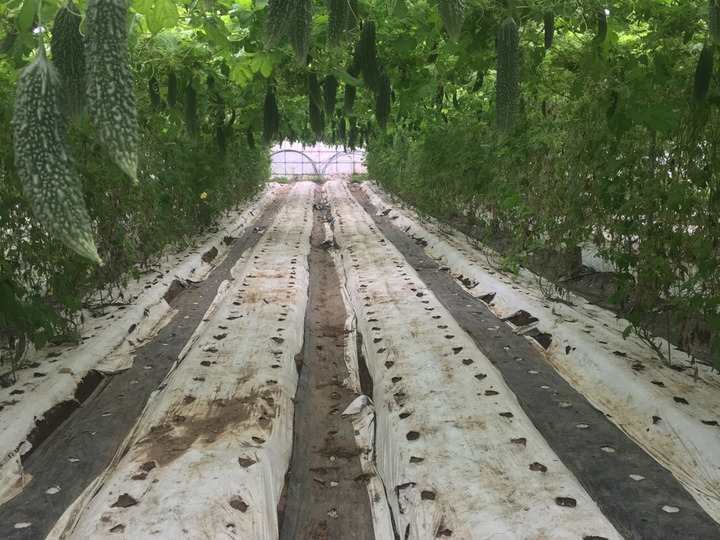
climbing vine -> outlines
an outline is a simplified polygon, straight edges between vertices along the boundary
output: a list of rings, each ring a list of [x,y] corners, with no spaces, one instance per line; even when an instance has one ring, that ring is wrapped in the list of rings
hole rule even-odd
[[[687,351],[715,360],[720,350],[720,284],[718,280],[720,192],[716,161],[720,96],[713,70],[717,32],[715,3],[704,0],[623,0],[609,4],[596,0],[505,0],[445,1],[383,0],[291,2],[260,0],[132,0],[125,20],[140,134],[137,187],[106,159],[105,149],[96,146],[86,111],[69,123],[69,137],[100,255],[107,265],[102,270],[75,256],[42,233],[27,205],[14,164],[10,127],[18,72],[36,56],[40,34],[53,34],[52,21],[65,0],[13,0],[0,2],[0,176],[3,261],[0,283],[3,343],[28,338],[38,344],[67,335],[92,292],[122,279],[130,268],[148,267],[167,244],[182,242],[258,186],[267,172],[268,145],[282,140],[323,141],[352,147],[367,146],[370,174],[423,211],[463,226],[500,249],[508,267],[551,259],[555,276],[566,280],[583,271],[577,264],[577,247],[593,251],[613,269],[606,297],[629,321],[629,330],[644,335],[663,326]],[[320,86],[320,106],[312,97],[307,78],[311,72]],[[77,0],[83,36],[89,1]],[[53,279],[68,279],[62,287]]]

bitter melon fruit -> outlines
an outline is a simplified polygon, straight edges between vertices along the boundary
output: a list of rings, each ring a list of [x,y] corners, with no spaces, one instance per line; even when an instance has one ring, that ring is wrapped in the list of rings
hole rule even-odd
[[[500,26],[498,33],[497,45],[496,88],[496,122],[499,133],[504,136],[510,132],[515,122],[519,92],[519,43],[518,28],[513,18],[509,16]]]
[[[384,133],[385,132],[391,108],[391,87],[389,77],[383,70],[380,75],[380,88],[376,97],[375,110],[376,121]]]
[[[64,87],[65,105],[69,117],[76,117],[81,113],[85,103],[86,79],[85,45],[83,36],[80,32],[81,15],[72,0],[67,0],[57,11],[52,28],[51,49],[53,65],[58,69]]]
[[[263,111],[263,142],[269,145],[274,137],[277,133],[279,128],[279,116],[277,104],[275,97],[272,91],[268,90],[265,97]]]
[[[338,137],[342,145],[345,146],[347,137],[346,118],[340,118],[338,125]]]
[[[720,43],[720,0],[708,0],[708,32],[711,37],[716,43]]]
[[[291,23],[295,9],[295,0],[269,0],[265,31],[265,47],[269,49],[276,45],[287,31]]]
[[[295,9],[288,32],[288,39],[295,53],[296,58],[299,65],[305,65],[309,48],[312,31],[312,0],[295,0]]]
[[[547,9],[544,14],[544,43],[545,49],[551,49],[554,37],[554,13],[552,9]]]
[[[345,83],[344,99],[343,110],[346,115],[352,110],[355,100],[357,92],[357,88],[351,84]]]
[[[197,93],[191,81],[187,86],[185,92],[185,105],[184,112],[186,132],[190,138],[195,139],[199,137],[199,123],[197,107]]]
[[[376,33],[374,21],[366,21],[363,27],[358,45],[358,49],[360,68],[363,78],[368,86],[374,93],[378,93],[380,89],[380,73],[377,62],[376,53]]]
[[[358,130],[356,122],[354,118],[350,118],[349,121],[348,142],[348,146],[351,150],[355,150],[357,142]]]
[[[597,32],[595,38],[594,38],[597,43],[602,43],[605,41],[607,34],[607,19],[605,11],[602,10],[598,12],[597,19]]]
[[[227,151],[227,140],[226,136],[225,127],[220,120],[216,125],[216,135],[215,137],[218,150],[221,155],[225,155]]]
[[[162,108],[162,104],[159,89],[159,85],[156,77],[153,74],[148,81],[148,90],[151,106],[155,111],[160,111]]]
[[[349,14],[349,7],[348,0],[327,0],[328,23],[327,26],[327,46],[331,48],[338,45],[344,34],[347,26],[347,22]]]
[[[323,84],[323,95],[324,109],[327,116],[331,118],[334,113],[337,97],[338,82],[332,74],[328,74],[325,78]]]
[[[702,102],[705,98],[708,92],[712,75],[713,67],[713,56],[711,47],[706,44],[701,51],[696,68],[694,76],[693,97],[696,102]]]
[[[606,118],[609,122],[615,114],[616,113],[619,99],[619,93],[613,88],[610,93],[610,104],[606,112]]]
[[[307,76],[308,92],[311,99],[314,103],[317,108],[321,110],[323,109],[323,102],[322,93],[318,79],[316,73],[312,71],[310,71]]]
[[[309,112],[310,122],[311,128],[315,135],[321,138],[324,132],[325,125],[324,122],[324,115],[321,107],[317,106],[313,99],[309,99]]]
[[[465,0],[438,0],[438,8],[441,19],[451,41],[457,42],[463,24],[465,12]]]
[[[88,0],[86,11],[86,34],[85,43],[87,74],[87,99],[88,111],[93,129],[98,140],[119,167],[137,183],[139,131],[134,90],[127,42],[126,19],[128,8],[126,0]]]
[[[67,135],[67,124],[63,103],[65,99],[62,80],[56,68],[47,60],[42,43],[36,57],[19,75],[13,119],[15,162],[23,187],[23,192],[39,222],[52,235],[76,253],[102,264],[94,242],[90,221],[83,196],[81,179],[75,170]]]
[[[359,0],[348,0],[349,8],[347,19],[347,30],[350,31],[354,30],[357,26],[360,19]]]

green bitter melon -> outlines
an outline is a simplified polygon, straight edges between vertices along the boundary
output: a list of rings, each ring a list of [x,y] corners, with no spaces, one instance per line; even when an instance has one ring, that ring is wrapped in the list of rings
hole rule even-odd
[[[88,0],[86,11],[86,34],[85,43],[87,74],[87,99],[88,111],[93,129],[98,139],[118,166],[137,183],[137,177],[139,130],[133,82],[128,51],[126,21],[128,6],[126,0]]]
[[[275,97],[272,91],[268,90],[265,97],[263,111],[263,142],[268,145],[270,144],[273,138],[277,134],[279,127],[279,116],[277,104]]]
[[[295,0],[295,9],[290,26],[288,30],[288,39],[295,53],[296,59],[299,65],[305,65],[309,48],[312,31],[312,0]]]
[[[52,28],[51,49],[53,65],[57,68],[64,86],[65,104],[68,116],[73,117],[79,116],[83,109],[85,103],[86,81],[86,70],[84,37],[80,32],[81,15],[72,0],[67,0],[57,11]]]
[[[23,192],[39,222],[55,237],[68,247],[80,255],[102,264],[94,242],[90,221],[83,196],[81,179],[75,170],[67,135],[67,123],[63,105],[65,98],[61,78],[55,67],[47,60],[44,49],[41,43],[37,56],[20,74],[17,85],[17,92],[13,118],[15,162],[23,187]]]
[[[496,88],[496,122],[499,133],[504,136],[510,132],[515,122],[519,92],[519,38],[517,25],[512,17],[508,17],[500,26],[498,33],[497,45]]]
[[[554,13],[552,9],[547,9],[544,14],[544,43],[545,49],[551,49],[554,38],[554,31],[555,27],[554,18],[555,18]]]
[[[695,101],[699,103],[703,101],[708,93],[713,69],[713,59],[712,48],[706,44],[701,51],[696,68],[694,76],[693,96]]]
[[[327,116],[329,117],[333,116],[336,104],[337,96],[338,83],[336,79],[332,74],[328,74],[324,79],[323,86],[323,95],[324,109]]]
[[[185,90],[185,105],[184,112],[186,132],[190,138],[197,139],[200,132],[197,105],[197,92],[192,83],[193,82],[189,82]]]
[[[451,41],[457,42],[463,24],[465,12],[465,0],[438,0],[438,8],[441,19]]]
[[[346,30],[349,13],[349,7],[348,0],[327,0],[328,23],[327,24],[327,46],[331,48],[338,45]]]
[[[269,0],[267,9],[268,9],[266,20],[265,35],[265,47],[269,49],[275,46],[285,34],[290,26],[295,10],[296,1],[292,0]]]
[[[391,86],[389,78],[385,71],[381,71],[380,76],[380,88],[378,94],[376,95],[375,112],[376,121],[384,133],[385,132],[391,109]]]

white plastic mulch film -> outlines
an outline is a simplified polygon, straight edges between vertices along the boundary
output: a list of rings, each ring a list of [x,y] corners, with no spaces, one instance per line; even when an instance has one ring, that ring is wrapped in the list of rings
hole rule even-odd
[[[536,275],[522,268],[515,280],[489,267],[486,251],[473,250],[463,234],[442,231],[431,222],[423,222],[410,210],[399,211],[376,185],[365,182],[363,188],[380,212],[386,212],[396,226],[415,238],[422,238],[427,244],[424,251],[446,265],[454,276],[462,276],[474,285],[469,291],[477,297],[494,294],[490,307],[501,319],[524,309],[537,319],[536,328],[553,336],[552,344],[544,354],[548,360],[568,382],[659,462],[673,473],[712,518],[720,522],[720,432],[716,426],[720,415],[720,378],[710,367],[699,364],[692,365],[689,356],[656,337],[655,344],[663,350],[671,350],[674,364],[687,368],[681,371],[667,367],[636,335],[622,339],[622,333],[629,323],[575,295],[569,295],[570,302],[551,302],[543,294]]]
[[[35,427],[37,421],[56,405],[72,399],[79,383],[92,370],[108,373],[121,371],[132,365],[134,347],[152,338],[169,320],[175,312],[163,298],[174,279],[201,281],[227,254],[228,248],[222,238],[236,235],[259,216],[281,187],[273,183],[238,212],[232,211],[221,222],[216,233],[199,238],[196,245],[181,253],[164,257],[160,264],[160,277],[154,272],[130,283],[124,293],[124,305],[103,307],[101,316],[89,311],[85,313],[86,325],[81,331],[83,340],[80,346],[61,346],[31,352],[25,363],[32,364],[35,360],[42,365],[36,369],[24,369],[17,372],[18,382],[8,388],[0,388],[0,401],[4,406],[0,414],[0,503],[19,492],[29,479],[23,473],[20,457],[32,447],[25,439]],[[217,249],[217,255],[211,263],[202,261],[201,254],[213,248]],[[38,377],[35,372],[39,372],[44,376]]]
[[[308,284],[308,259],[314,183],[295,184],[282,208],[255,248],[241,258],[233,271],[234,281],[222,288],[208,315],[208,319],[190,349],[153,398],[111,465],[62,517],[49,537],[81,540],[107,538],[217,538],[259,540],[278,538],[277,508],[291,456],[294,397],[297,383],[295,356],[302,348]]]
[[[374,383],[377,466],[390,502],[396,528],[401,538],[423,540],[436,538],[571,539],[594,536],[616,539],[621,538],[570,472],[563,465],[532,424],[497,371],[429,291],[397,250],[378,232],[371,219],[350,194],[346,184],[332,182],[326,185],[335,221],[335,238],[342,252],[348,292],[363,339],[367,364]],[[562,507],[555,502],[557,497],[576,500],[576,508]],[[544,464],[547,472],[539,473],[528,468],[533,463]]]

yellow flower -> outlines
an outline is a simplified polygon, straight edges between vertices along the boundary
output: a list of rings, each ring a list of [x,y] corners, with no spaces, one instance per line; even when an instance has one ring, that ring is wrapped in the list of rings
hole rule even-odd
[[[207,194],[204,190],[200,196],[201,199],[203,200],[207,198]]]
[[[50,296],[54,295],[53,294],[53,291],[48,291],[47,295]]]

